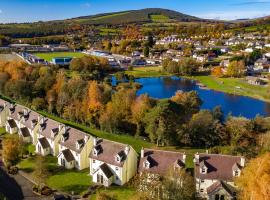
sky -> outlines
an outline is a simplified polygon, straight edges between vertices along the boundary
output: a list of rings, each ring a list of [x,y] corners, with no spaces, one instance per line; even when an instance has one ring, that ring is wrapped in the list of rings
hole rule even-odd
[[[21,22],[46,21],[60,19],[64,19],[81,16],[91,15],[101,13],[127,10],[147,8],[165,8],[175,10],[187,14],[203,18],[212,19],[218,19],[227,20],[247,18],[255,18],[270,15],[270,0],[0,0],[0,23]]]

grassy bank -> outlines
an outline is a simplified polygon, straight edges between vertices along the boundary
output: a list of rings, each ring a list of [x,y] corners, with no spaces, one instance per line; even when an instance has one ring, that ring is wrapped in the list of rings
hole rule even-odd
[[[166,72],[162,72],[162,67],[160,66],[156,66],[154,67],[134,67],[133,70],[129,70],[125,72],[127,73],[125,74],[132,75],[136,78],[148,77],[152,77],[167,76],[172,75]]]
[[[269,88],[266,86],[262,86],[252,85],[246,82],[244,78],[218,78],[211,76],[195,76],[193,77],[188,77],[188,78],[197,80],[199,81],[210,89],[220,91],[231,94],[246,96],[262,100],[268,102],[270,102],[270,97]]]

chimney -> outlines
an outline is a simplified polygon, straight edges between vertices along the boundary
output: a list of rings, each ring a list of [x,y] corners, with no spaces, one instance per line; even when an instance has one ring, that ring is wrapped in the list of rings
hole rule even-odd
[[[86,144],[89,138],[86,134],[84,137],[84,143]]]
[[[130,148],[128,145],[125,147],[125,154],[128,155]]]
[[[94,146],[98,145],[97,144],[97,138],[95,137],[94,136],[93,141]]]
[[[241,157],[240,164],[241,167],[244,167],[245,165],[245,158],[243,157]]]
[[[144,148],[142,146],[141,153],[141,158],[144,158]]]
[[[62,125],[60,123],[58,126],[58,132],[60,132],[62,127]]]
[[[193,162],[195,163],[199,163],[199,155],[198,151],[195,155]]]
[[[184,164],[186,160],[186,153],[184,151],[183,156],[183,160],[182,160]]]

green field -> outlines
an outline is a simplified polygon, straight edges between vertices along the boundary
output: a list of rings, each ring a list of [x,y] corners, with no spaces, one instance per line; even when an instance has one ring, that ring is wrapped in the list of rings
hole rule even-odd
[[[93,18],[90,20],[99,20],[106,19],[118,16],[121,16],[126,14],[130,12],[121,12],[119,13],[111,14],[98,17]]]
[[[218,78],[211,76],[195,76],[193,77],[187,77],[189,78],[197,80],[211,89],[237,95],[247,96],[265,101],[270,102],[270,94],[269,90],[270,90],[268,86],[260,86],[252,85],[246,82],[244,78]]]
[[[53,58],[58,57],[68,57],[79,58],[85,56],[85,54],[78,52],[56,52],[52,53],[39,53],[33,54],[40,58],[45,59],[47,61],[51,62]]]
[[[150,15],[151,20],[154,22],[168,22],[169,21],[169,17],[165,16],[166,15],[162,15],[152,14],[154,15]]]
[[[158,66],[154,66],[156,67],[134,67],[133,70],[129,70],[125,72],[127,73],[125,74],[132,75],[137,78],[146,77],[152,77],[167,76],[171,74],[164,72],[162,72],[162,67]]]

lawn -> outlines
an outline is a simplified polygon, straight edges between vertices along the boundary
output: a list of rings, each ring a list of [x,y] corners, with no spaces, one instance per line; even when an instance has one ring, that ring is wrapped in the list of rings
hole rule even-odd
[[[265,86],[258,86],[249,84],[242,78],[218,78],[211,76],[194,76],[196,77],[191,77],[191,79],[194,79],[199,81],[206,86],[211,89],[224,92],[231,94],[241,95],[243,96],[247,96],[265,101],[270,102],[270,98],[269,87]]]
[[[35,55],[40,58],[44,59],[49,62],[51,62],[53,58],[58,57],[66,57],[79,58],[85,56],[85,54],[78,52],[56,52],[52,53],[36,53]]]
[[[134,67],[133,70],[130,70],[126,71],[126,74],[132,75],[137,78],[148,77],[154,77],[165,76],[169,76],[170,74],[166,72],[162,72],[162,67],[160,66],[156,66],[154,67]]]
[[[134,188],[128,187],[122,187],[112,186],[112,187],[100,190],[98,192],[107,194],[108,195],[113,199],[118,200],[127,200],[136,195],[136,192]],[[96,200],[96,195],[92,195],[94,196],[91,196],[90,200]]]
[[[2,127],[0,129],[0,136],[7,134],[6,133],[5,129],[6,128]]]
[[[75,170],[71,170],[61,169],[57,164],[57,158],[52,156],[47,156],[46,159],[46,166],[50,173],[47,180],[47,185],[51,188],[70,193],[74,192],[74,194],[79,194],[87,190],[88,188],[91,184],[91,177],[87,175],[89,174],[89,170],[88,169],[80,171]],[[35,158],[37,157],[32,157],[25,159],[21,160],[19,164],[18,165],[19,169],[31,175],[31,174],[34,170],[35,166]]]
[[[86,169],[81,171],[75,170],[64,170],[56,173],[48,177],[47,182],[48,186],[52,188],[57,189],[61,191],[67,192],[69,193],[80,194],[88,189],[91,184],[92,184],[91,180],[91,176],[88,175],[90,170]]]

